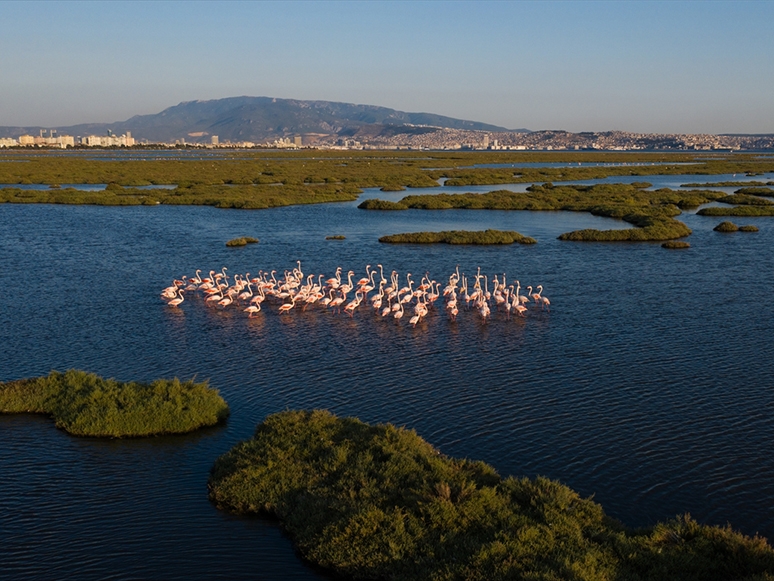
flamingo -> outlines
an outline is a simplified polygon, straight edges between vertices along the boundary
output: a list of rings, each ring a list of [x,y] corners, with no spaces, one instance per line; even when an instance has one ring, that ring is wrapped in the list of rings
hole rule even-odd
[[[249,318],[252,318],[254,314],[261,311],[261,308],[259,304],[252,304],[243,310],[245,311],[243,312],[248,312],[249,314]]]
[[[279,311],[280,314],[287,313],[295,306],[295,298],[293,298],[290,303],[286,303],[280,306]]]
[[[183,290],[179,288],[177,293],[178,297],[171,300],[167,303],[169,306],[176,307],[177,307],[184,301]]]

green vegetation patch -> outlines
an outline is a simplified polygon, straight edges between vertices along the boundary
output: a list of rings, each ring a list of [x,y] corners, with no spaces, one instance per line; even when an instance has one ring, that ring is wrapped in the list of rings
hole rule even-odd
[[[764,206],[770,206],[774,205],[774,202],[770,200],[752,195],[736,193],[736,194],[725,196],[715,201],[731,205],[741,205]]]
[[[551,183],[529,186],[527,193],[501,190],[480,194],[471,193],[461,194],[416,195],[406,196],[397,203],[380,200],[369,200],[358,207],[365,209],[474,209],[540,211],[567,211],[588,212],[594,215],[620,219],[635,225],[632,229],[605,230],[587,229],[562,234],[559,238],[563,240],[584,241],[661,241],[680,238],[691,234],[691,230],[684,224],[674,219],[683,209],[690,208],[724,197],[723,193],[710,190],[677,191],[666,188],[653,191],[646,191],[638,185],[618,183],[588,186],[580,185],[565,185],[557,186]]]
[[[251,237],[238,237],[240,238],[233,239],[227,242],[226,245],[228,247],[238,247],[245,246],[248,244],[259,243],[259,239]]]
[[[361,190],[351,186],[337,185],[210,185],[186,183],[173,189],[144,189],[121,187],[95,191],[87,191],[70,188],[51,190],[29,190],[17,188],[0,188],[0,203],[39,203],[116,206],[141,205],[201,205],[240,209],[261,209],[292,205],[348,201],[356,200]]]
[[[719,216],[738,217],[747,217],[774,216],[774,206],[755,206],[748,205],[744,206],[736,206],[731,208],[715,207],[703,208],[696,213],[699,215],[721,217]]]
[[[683,241],[671,240],[663,243],[660,247],[667,249],[685,249],[690,248],[690,243]]]
[[[443,243],[450,244],[495,245],[519,243],[524,244],[534,244],[538,241],[533,238],[525,236],[515,231],[503,231],[491,229],[483,231],[450,231],[406,233],[380,237],[378,242],[389,243],[430,244]]]
[[[346,236],[342,235],[332,235],[330,236],[326,236],[325,240],[345,240],[346,238]]]
[[[404,210],[409,209],[405,204],[377,199],[369,199],[362,202],[358,205],[358,208],[369,210]]]
[[[687,516],[632,532],[606,516],[601,506],[559,483],[543,478],[501,478],[491,466],[481,462],[445,457],[412,431],[388,425],[371,426],[353,418],[340,419],[325,411],[288,411],[270,416],[256,428],[255,436],[220,457],[212,468],[209,486],[211,500],[220,508],[238,512],[277,516],[304,558],[317,565],[354,579],[449,580],[487,580],[514,579],[595,581],[621,579],[644,581],[725,579],[774,580],[774,552],[763,537],[749,538],[726,528],[703,526]]]
[[[754,225],[744,225],[739,227],[739,231],[742,232],[746,232],[750,233],[759,231],[758,227]]]
[[[723,221],[714,228],[713,229],[714,231],[726,233],[734,232],[738,231],[738,226],[732,222],[728,221]]]
[[[744,187],[735,191],[736,194],[745,194],[755,196],[759,196],[774,197],[774,189],[767,187]]]
[[[120,382],[113,379],[104,379],[94,374],[70,369],[64,373],[54,371],[44,377],[0,383],[0,413],[43,413],[53,417],[57,426],[74,435],[102,437],[132,437],[191,432],[201,427],[214,425],[225,420],[229,413],[229,408],[217,391],[208,387],[206,383],[182,382],[177,379],[160,379],[148,384],[133,382]]]

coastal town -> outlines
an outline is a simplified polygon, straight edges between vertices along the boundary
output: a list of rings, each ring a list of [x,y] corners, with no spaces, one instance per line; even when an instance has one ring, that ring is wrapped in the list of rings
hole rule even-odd
[[[39,130],[39,135],[24,134],[17,137],[0,137],[0,148],[105,148],[154,147],[228,148],[297,149],[304,148],[354,150],[458,150],[551,151],[574,150],[636,151],[649,150],[684,151],[741,151],[774,149],[774,135],[653,134],[618,131],[573,133],[559,130],[491,132],[487,131],[454,129],[428,126],[406,125],[394,126],[383,125],[361,129],[351,135],[313,133],[288,135],[260,142],[219,140],[218,136],[204,133],[188,134],[169,142],[156,142],[133,137],[131,132],[117,135],[108,130],[106,135],[72,136],[58,133],[55,129]]]

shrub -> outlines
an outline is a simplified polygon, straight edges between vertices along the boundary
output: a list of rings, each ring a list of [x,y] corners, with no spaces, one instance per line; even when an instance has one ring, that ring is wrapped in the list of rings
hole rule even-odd
[[[538,241],[533,238],[524,236],[517,232],[488,229],[484,231],[450,231],[406,233],[380,237],[378,242],[388,243],[433,244],[437,243],[456,244],[490,245],[519,243],[524,244],[534,244]]]
[[[723,221],[712,230],[719,232],[727,233],[734,232],[738,231],[738,227],[733,223],[729,221]]]
[[[118,437],[143,436],[189,432],[204,426],[214,425],[225,420],[229,412],[228,406],[216,391],[208,387],[206,383],[182,382],[176,378],[171,380],[160,379],[148,384],[104,379],[94,374],[76,370],[70,370],[64,373],[53,371],[49,376],[4,383],[0,383],[0,413],[44,413],[53,416],[57,426],[74,435]]]
[[[257,243],[260,241],[256,238],[250,237],[241,237],[228,241],[226,244],[227,247],[238,247],[247,245],[248,244]]]
[[[481,462],[444,457],[414,432],[389,425],[370,426],[354,418],[340,419],[325,411],[286,411],[267,417],[250,440],[238,444],[214,463],[209,480],[210,499],[220,508],[238,512],[277,516],[305,559],[348,578],[366,579],[441,580],[570,579],[590,581],[616,579],[659,581],[666,579],[723,579],[772,580],[774,553],[764,538],[748,538],[727,528],[704,526],[686,516],[644,530],[630,531],[606,516],[601,506],[557,482],[539,477],[535,479],[501,478],[492,467]]]
[[[661,247],[667,249],[685,249],[690,248],[690,244],[688,242],[682,241],[671,240],[662,244]]]
[[[357,208],[369,210],[404,210],[408,209],[406,205],[399,203],[377,199],[368,199],[359,204]]]

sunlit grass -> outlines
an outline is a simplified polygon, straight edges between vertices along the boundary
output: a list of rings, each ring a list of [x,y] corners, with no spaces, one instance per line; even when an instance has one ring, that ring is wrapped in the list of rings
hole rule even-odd
[[[64,373],[54,371],[43,377],[0,383],[0,413],[42,413],[52,416],[57,426],[74,435],[86,436],[127,437],[190,432],[201,427],[214,425],[225,420],[229,413],[229,408],[217,391],[200,382],[160,379],[148,384],[133,382],[120,382],[113,379],[104,379],[94,374],[76,370],[70,370]]]
[[[515,231],[504,231],[490,229],[483,231],[450,231],[406,233],[380,237],[378,242],[389,243],[432,244],[441,243],[452,244],[495,245],[519,243],[524,244],[534,244],[538,241],[533,238],[525,236]]]
[[[352,418],[340,419],[325,411],[288,411],[270,416],[257,428],[253,438],[238,445],[217,460],[210,475],[210,498],[218,507],[235,512],[277,516],[304,558],[319,566],[355,579],[462,580],[538,579],[543,580],[634,580],[641,581],[730,579],[763,581],[774,579],[774,552],[764,538],[749,538],[726,528],[701,525],[687,516],[634,532],[606,516],[601,506],[557,482],[542,478],[501,478],[492,467],[481,462],[445,457],[412,431],[388,425],[371,426]]]

